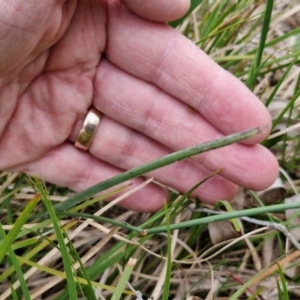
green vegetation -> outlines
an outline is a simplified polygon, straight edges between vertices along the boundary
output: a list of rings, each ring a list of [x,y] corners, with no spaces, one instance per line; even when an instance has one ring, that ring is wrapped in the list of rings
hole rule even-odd
[[[273,193],[266,204],[265,195],[249,191],[240,191],[238,201],[243,206],[238,208],[225,202],[218,204],[215,208],[225,208],[226,213],[216,215],[206,209],[204,205],[188,198],[193,188],[182,195],[171,192],[171,201],[160,211],[151,215],[129,212],[115,206],[109,208],[103,200],[117,193],[122,189],[130,190],[125,181],[184,158],[237,141],[256,134],[256,130],[236,134],[223,139],[178,152],[105,181],[77,194],[72,194],[67,190],[29,178],[25,175],[2,172],[0,179],[0,300],[5,299],[102,299],[159,299],[238,299],[299,299],[300,295],[298,271],[300,252],[295,234],[299,225],[300,202],[285,202],[285,197],[294,195],[300,191],[300,141],[299,137],[300,73],[300,9],[298,1],[253,1],[246,0],[232,1],[206,1],[192,0],[191,12],[182,19],[171,24],[190,39],[222,66],[244,82],[270,110],[273,120],[273,134],[263,143],[276,155],[282,170],[282,189],[286,189],[286,195]],[[233,235],[220,241],[215,233],[227,224]],[[93,198],[94,194],[109,188],[115,190],[100,197]],[[296,209],[291,216],[284,212],[291,208]],[[113,187],[121,183],[124,187]],[[251,216],[255,221],[245,218]]]

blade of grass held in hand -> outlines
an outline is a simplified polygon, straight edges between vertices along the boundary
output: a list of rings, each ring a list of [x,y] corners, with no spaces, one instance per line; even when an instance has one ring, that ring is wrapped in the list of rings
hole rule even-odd
[[[54,206],[55,211],[60,211],[67,210],[71,208],[96,194],[116,185],[132,179],[143,175],[152,171],[171,164],[177,161],[183,160],[192,156],[203,153],[207,151],[223,147],[246,139],[254,136],[262,132],[263,128],[255,128],[233,134],[224,137],[216,140],[211,141],[201,144],[182,150],[175,152],[161,158],[155,160],[143,165],[127,171],[123,173],[108,179],[93,186],[83,191],[78,193],[64,201],[55,205]]]

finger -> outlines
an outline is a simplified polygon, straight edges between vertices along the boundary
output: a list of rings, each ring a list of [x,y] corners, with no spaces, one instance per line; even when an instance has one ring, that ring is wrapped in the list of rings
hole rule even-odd
[[[97,159],[88,153],[77,149],[72,144],[66,143],[55,148],[42,158],[35,162],[21,167],[17,170],[36,176],[46,181],[62,186],[67,187],[75,191],[81,191],[95,184],[119,174],[123,172],[120,168],[114,167]],[[155,184],[151,183],[123,200],[119,205],[131,210],[143,212],[152,212],[156,211],[162,207],[165,200],[168,199],[168,192],[163,188]],[[137,178],[120,185],[121,186],[131,183],[131,188],[140,184],[144,181],[142,178]]]
[[[164,156],[170,153],[170,149],[139,133],[119,123],[104,115],[100,119],[100,124],[92,144],[89,150],[91,154],[98,158],[122,169],[127,170],[140,166],[148,162]],[[154,177],[156,181],[166,185],[178,191],[185,192],[212,173],[190,160],[184,160],[160,169],[147,174],[147,177]],[[233,198],[237,189],[235,185],[221,177],[216,175],[214,176],[199,187],[194,194],[198,196],[204,202],[214,203],[220,199],[225,199],[229,200]],[[70,139],[74,142],[83,122],[83,119],[76,127]]]
[[[27,62],[33,60],[32,52],[37,56],[42,47],[44,51],[54,40],[58,39],[62,35],[69,23],[74,12],[76,4],[75,1],[46,1],[26,1],[26,4],[22,1],[2,1],[0,13],[1,24],[0,39],[0,49],[1,53],[0,62],[0,72],[8,72],[12,70],[21,63],[23,69]]]
[[[94,106],[107,115],[121,123],[130,127],[156,140],[174,150],[178,150],[219,138],[224,135],[197,112],[192,112],[185,104],[170,96],[158,88],[119,69],[106,61],[102,61],[97,72],[95,80]],[[220,174],[236,184],[253,189],[263,189],[270,185],[276,178],[278,170],[277,161],[269,151],[260,145],[251,146],[242,144],[237,144],[208,152],[193,158],[200,164],[212,171],[221,169]]]
[[[90,78],[93,74],[92,71],[98,63],[101,55],[105,47],[106,39],[106,8],[103,1],[77,1],[76,10],[72,18],[72,21],[64,35],[51,49],[51,52],[46,64],[45,71],[56,71],[57,73],[63,71],[68,70],[69,79],[67,75],[61,76],[65,81],[70,81],[75,79],[71,75],[83,76]]]
[[[228,134],[259,126],[266,128],[259,136],[246,140],[251,144],[260,142],[267,136],[271,125],[271,120],[268,112],[262,103],[236,78],[221,68],[191,42],[171,28],[162,24],[154,23],[144,20],[128,12],[120,10],[120,6],[113,2],[109,7],[109,16],[108,29],[109,39],[106,53],[109,60],[124,70],[136,76],[152,83],[191,106],[222,132]]]
[[[190,1],[184,0],[179,0],[175,1],[171,0],[154,0],[150,1],[138,0],[120,0],[128,9],[140,16],[149,20],[161,22],[165,22],[177,19],[183,16],[188,10],[190,5]]]

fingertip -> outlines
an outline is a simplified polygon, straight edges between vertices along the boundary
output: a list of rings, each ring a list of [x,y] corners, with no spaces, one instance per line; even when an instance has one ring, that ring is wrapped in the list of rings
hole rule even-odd
[[[263,190],[271,186],[278,176],[279,170],[279,166],[278,162],[276,158],[270,150],[260,145],[246,146],[248,145],[237,145],[237,151],[235,155],[235,159],[231,161],[236,171],[232,174],[230,176],[229,172],[222,175],[229,177],[233,181],[246,188],[258,191]]]
[[[262,147],[263,148],[264,148],[267,153],[265,161],[265,164],[263,161],[261,164],[261,168],[257,171],[259,171],[258,174],[261,179],[254,180],[252,181],[256,183],[255,184],[252,188],[253,190],[260,191],[264,190],[270,187],[275,181],[278,177],[279,173],[279,165],[278,161],[274,155],[273,155],[269,149]]]
[[[260,143],[264,141],[269,135],[272,129],[272,120],[270,115],[268,111],[264,105],[258,100],[260,104],[261,104],[259,110],[257,110],[257,114],[253,113],[254,117],[253,115],[252,121],[256,115],[256,120],[253,121],[254,125],[258,130],[258,134],[253,137],[249,138],[242,142],[245,144],[252,145]]]
[[[150,1],[138,0],[120,0],[120,2],[124,4],[129,10],[142,17],[149,20],[159,22],[166,22],[175,20],[183,16],[188,10],[190,6],[190,1],[186,0],[170,1],[172,0],[154,0]]]

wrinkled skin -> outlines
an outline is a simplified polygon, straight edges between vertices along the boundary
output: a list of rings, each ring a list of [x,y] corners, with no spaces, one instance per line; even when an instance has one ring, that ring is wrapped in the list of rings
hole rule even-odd
[[[0,0],[0,169],[26,172],[51,182],[79,191],[116,174],[174,151],[256,126],[264,126],[264,131],[260,135],[238,144],[209,152],[151,173],[156,180],[177,190],[185,191],[213,171],[221,168],[221,172],[197,189],[195,193],[204,201],[212,203],[219,199],[232,199],[239,185],[254,189],[263,189],[270,185],[277,175],[277,162],[270,152],[258,144],[268,135],[271,123],[268,113],[258,99],[239,81],[221,68],[184,37],[163,23],[178,18],[187,11],[190,1],[155,0],[151,1],[137,0],[110,1],[100,0],[50,0],[44,1]],[[122,202],[123,207],[139,211],[154,211],[160,208],[167,197],[167,190],[152,183]],[[86,153],[73,146],[89,106],[93,106],[104,113],[91,148]],[[132,181],[133,186],[141,183],[144,179],[138,178]]]

